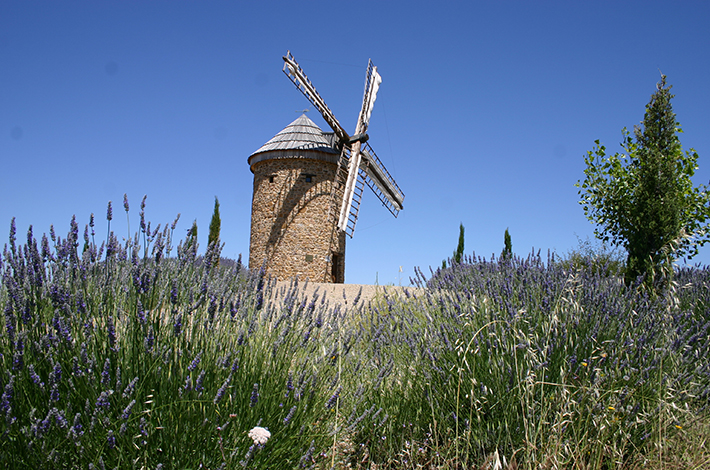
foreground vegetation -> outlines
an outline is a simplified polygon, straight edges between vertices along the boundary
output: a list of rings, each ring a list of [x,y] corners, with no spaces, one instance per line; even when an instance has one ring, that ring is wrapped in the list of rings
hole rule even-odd
[[[4,316],[0,332],[0,466],[11,468],[401,468],[482,468],[497,461],[512,468],[702,468],[709,463],[705,440],[710,434],[707,416],[710,393],[710,269],[679,270],[668,293],[650,297],[624,284],[622,276],[581,256],[572,262],[537,255],[490,260],[467,257],[427,276],[420,271],[403,297],[380,296],[366,304],[357,297],[331,304],[317,292],[306,298],[296,282],[281,290],[257,271],[247,275],[239,263],[218,265],[219,243],[212,244],[204,257],[197,257],[196,242],[171,244],[173,225],[151,230],[141,213],[140,231],[121,243],[109,228],[106,242],[96,246],[92,218],[81,239],[74,219],[65,239],[54,234],[36,239],[30,227],[24,243],[17,241],[14,222],[1,261],[0,303]]]

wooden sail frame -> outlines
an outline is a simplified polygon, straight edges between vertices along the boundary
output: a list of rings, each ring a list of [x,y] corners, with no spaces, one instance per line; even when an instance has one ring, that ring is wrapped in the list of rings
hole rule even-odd
[[[350,136],[345,130],[319,94],[291,53],[287,50],[287,55],[283,57],[284,63],[283,72],[322,115],[327,124],[332,128],[342,152],[337,174],[342,176],[343,165],[348,164],[347,180],[338,182],[338,175],[334,186],[343,185],[343,197],[338,218],[338,228],[352,238],[358,216],[360,203],[364,186],[367,185],[395,218],[403,207],[404,194],[367,141],[368,137],[366,133],[375,98],[381,79],[370,59],[368,63],[363,100],[354,136]],[[337,192],[333,191],[334,198]]]

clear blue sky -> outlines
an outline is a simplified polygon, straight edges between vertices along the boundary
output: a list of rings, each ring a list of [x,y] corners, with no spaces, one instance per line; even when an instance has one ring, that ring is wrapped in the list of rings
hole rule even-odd
[[[685,132],[681,139],[684,149],[694,147],[700,155],[696,185],[710,181],[710,2],[569,2],[401,2],[25,1],[0,2],[0,245],[5,244],[11,218],[16,216],[19,238],[31,223],[36,233],[48,232],[51,223],[64,235],[74,213],[82,228],[95,212],[103,234],[107,201],[114,201],[114,229],[119,236],[126,234],[123,194],[130,196],[132,229],[137,228],[140,200],[147,194],[146,216],[155,224],[170,223],[179,212],[181,237],[196,218],[204,248],[215,195],[220,199],[225,257],[248,256],[252,182],[246,158],[310,105],[282,73],[282,57],[289,48],[346,129],[353,132],[362,97],[366,64],[371,57],[384,78],[370,125],[370,142],[405,193],[405,208],[395,220],[370,193],[365,193],[354,239],[347,240],[346,283],[399,283],[406,283],[415,266],[436,266],[456,248],[459,222],[466,227],[466,252],[486,256],[502,251],[504,230],[509,228],[515,253],[525,255],[533,248],[566,253],[594,231],[582,212],[574,183],[583,176],[583,157],[597,138],[616,152],[623,128],[638,124],[662,71],[674,87],[674,109]],[[705,247],[694,261],[710,263],[710,248]],[[327,130],[316,111],[307,115]]]

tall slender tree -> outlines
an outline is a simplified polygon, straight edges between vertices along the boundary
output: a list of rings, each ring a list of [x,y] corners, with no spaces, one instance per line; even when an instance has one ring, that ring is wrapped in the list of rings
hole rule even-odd
[[[215,204],[209,228],[208,243],[208,254],[212,261],[213,266],[217,266],[219,263],[220,239],[221,221],[219,209],[219,202],[217,197],[215,195]]]
[[[462,223],[460,225],[460,230],[457,248],[454,252],[453,258],[456,263],[461,263],[464,251],[464,227]]]
[[[198,229],[196,220],[194,220],[192,225],[190,229],[188,229],[185,242],[185,248],[184,252],[190,256],[194,258],[196,256],[197,248],[198,248],[197,235]]]
[[[698,154],[692,149],[683,153],[678,135],[682,132],[671,105],[671,86],[666,84],[666,76],[662,75],[656,91],[647,105],[642,125],[635,127],[633,136],[624,128],[622,146],[624,153],[607,156],[605,147],[596,141],[596,147],[586,155],[585,180],[578,183],[581,204],[588,219],[598,225],[594,232],[602,241],[625,247],[627,254],[625,281],[630,285],[639,275],[646,274],[646,284],[653,284],[663,272],[661,279],[669,280],[672,273],[672,261],[681,256],[693,257],[698,251],[698,247],[710,240],[710,193],[705,185],[694,187],[691,178],[697,168]]]
[[[215,203],[213,213],[210,224],[209,229],[208,241],[208,245],[211,245],[215,243],[219,243],[220,239],[221,221],[219,209],[220,205],[217,197],[215,195]]]
[[[512,256],[512,243],[511,236],[510,236],[508,228],[506,228],[504,235],[504,248],[501,254],[501,259],[510,259]]]

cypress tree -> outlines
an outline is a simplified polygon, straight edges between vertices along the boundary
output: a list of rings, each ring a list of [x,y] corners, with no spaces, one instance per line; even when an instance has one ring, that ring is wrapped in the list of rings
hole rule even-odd
[[[219,210],[219,202],[217,197],[215,197],[215,202],[214,209],[212,217],[209,228],[208,243],[208,247],[215,243],[219,243],[220,238],[221,222]]]
[[[512,256],[512,243],[508,228],[506,228],[504,235],[504,248],[501,254],[501,259],[510,259]]]
[[[456,263],[461,263],[464,251],[464,227],[462,223],[460,225],[460,231],[457,249],[455,250],[453,258]]]

